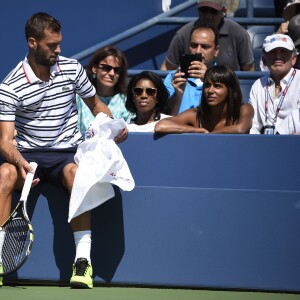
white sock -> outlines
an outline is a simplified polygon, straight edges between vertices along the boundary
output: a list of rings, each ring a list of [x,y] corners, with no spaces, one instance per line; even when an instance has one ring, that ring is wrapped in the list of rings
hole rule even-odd
[[[1,226],[0,228],[0,263],[2,263],[2,252],[5,236],[5,232],[2,228]]]
[[[78,231],[74,232],[74,237],[76,250],[75,263],[78,258],[86,258],[90,263],[91,261],[90,255],[91,251],[91,230],[86,230],[84,231]]]

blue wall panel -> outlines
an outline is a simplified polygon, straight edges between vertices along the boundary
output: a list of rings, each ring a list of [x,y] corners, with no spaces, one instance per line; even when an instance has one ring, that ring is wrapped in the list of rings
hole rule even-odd
[[[0,80],[2,81],[5,77],[17,63],[25,57],[28,48],[26,43],[24,31],[25,24],[28,18],[34,13],[41,11],[47,12],[59,19],[62,23],[63,42],[62,45],[62,55],[69,57],[109,38],[125,31],[141,23],[162,13],[162,0],[145,0],[141,1],[131,0],[121,1],[123,0],[107,1],[91,0],[87,1],[73,0],[54,0],[50,1],[42,0],[28,0],[24,1],[12,0],[4,2],[1,7],[0,30],[0,34],[4,42],[5,46],[0,48]],[[184,2],[184,0],[172,0],[172,8]],[[194,11],[196,16],[196,8]]]
[[[130,135],[127,141],[120,146],[136,181],[136,188],[131,192],[120,192],[117,188],[115,197],[93,211],[93,229],[92,260],[96,283],[159,285],[196,287],[251,289],[300,292],[300,193],[298,149],[300,145],[299,136],[205,135],[171,135],[160,137],[150,134],[135,133]],[[65,191],[48,184],[33,189],[30,200],[30,207],[35,234],[34,248],[27,262],[17,274],[13,274],[9,279],[57,280],[68,281],[71,274],[71,266],[74,253],[73,235],[67,222],[68,198]]]

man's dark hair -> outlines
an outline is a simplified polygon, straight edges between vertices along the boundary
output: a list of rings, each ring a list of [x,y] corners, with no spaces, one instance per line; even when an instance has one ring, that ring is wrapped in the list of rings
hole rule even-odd
[[[207,23],[199,21],[200,22],[195,22],[195,23],[191,31],[190,36],[190,40],[194,31],[197,30],[209,29],[213,32],[215,36],[214,41],[216,48],[219,44],[219,31],[217,27],[210,23]]]
[[[30,17],[28,21],[26,22],[25,31],[26,41],[30,37],[32,37],[37,40],[41,40],[43,38],[44,34],[44,30],[48,30],[53,33],[59,33],[61,30],[61,24],[58,20],[46,13],[42,12],[38,12]]]

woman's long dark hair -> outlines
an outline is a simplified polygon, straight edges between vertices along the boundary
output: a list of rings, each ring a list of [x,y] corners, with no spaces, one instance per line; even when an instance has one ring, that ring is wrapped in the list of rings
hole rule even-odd
[[[93,74],[92,68],[99,65],[100,61],[104,60],[105,58],[109,56],[113,56],[120,64],[121,70],[117,84],[114,87],[114,91],[116,94],[119,93],[125,94],[126,93],[127,81],[128,80],[127,75],[128,62],[123,52],[122,52],[114,46],[109,45],[101,48],[96,52],[94,54],[88,65],[87,70],[87,74],[89,79],[93,85],[97,88],[97,82],[96,78],[93,77],[94,72]]]
[[[135,87],[137,82],[144,79],[150,80],[154,85],[157,90],[157,100],[158,102],[155,108],[156,110],[156,117],[160,118],[160,113],[169,114],[171,111],[169,101],[169,94],[160,76],[153,72],[149,71],[144,71],[140,73],[135,75],[131,79],[128,84],[127,91],[127,99],[125,105],[126,109],[131,112],[138,114],[138,112],[134,103],[134,97],[132,89]]]
[[[228,94],[226,100],[227,105],[226,126],[234,124],[238,121],[239,117],[240,109],[243,103],[243,98],[238,78],[235,73],[228,67],[224,65],[217,65],[208,69],[205,74],[203,84],[203,90],[201,98],[201,102],[197,114],[197,119],[201,125],[201,119],[206,118],[211,109],[206,100],[204,91],[205,87],[210,81],[213,83],[221,83],[225,85],[228,89]]]

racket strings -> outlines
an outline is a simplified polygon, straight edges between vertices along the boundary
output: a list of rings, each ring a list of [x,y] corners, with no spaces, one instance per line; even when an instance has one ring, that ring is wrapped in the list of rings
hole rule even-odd
[[[3,246],[2,251],[2,261],[3,269],[4,273],[8,273],[16,269],[23,262],[27,255],[27,251],[30,243],[30,232],[28,223],[25,219],[17,218],[10,221],[5,227],[5,234]]]

